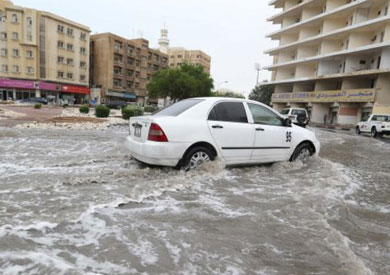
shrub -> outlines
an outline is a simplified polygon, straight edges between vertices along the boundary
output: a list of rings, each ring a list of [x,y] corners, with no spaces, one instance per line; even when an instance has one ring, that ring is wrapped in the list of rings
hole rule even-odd
[[[42,108],[42,104],[38,103],[34,105],[34,108],[37,109],[41,109]]]
[[[110,110],[107,106],[103,105],[98,105],[96,108],[96,117],[101,118],[106,118],[108,117],[110,113]]]
[[[136,106],[132,105],[128,105],[122,109],[122,117],[127,120],[131,118],[132,117],[138,116],[142,116],[143,115],[143,111],[141,107]]]
[[[145,106],[144,109],[145,112],[149,113],[153,113],[157,111],[158,109],[156,107],[150,106]]]
[[[88,105],[81,105],[79,109],[80,113],[88,114],[90,110]]]

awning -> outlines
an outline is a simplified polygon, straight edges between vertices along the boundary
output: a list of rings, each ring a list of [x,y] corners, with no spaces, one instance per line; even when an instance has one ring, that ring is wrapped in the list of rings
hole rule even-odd
[[[106,94],[106,96],[119,97],[119,98],[132,99],[136,99],[136,95],[134,94],[129,93],[125,92],[118,92],[112,91],[108,91],[104,94]]]

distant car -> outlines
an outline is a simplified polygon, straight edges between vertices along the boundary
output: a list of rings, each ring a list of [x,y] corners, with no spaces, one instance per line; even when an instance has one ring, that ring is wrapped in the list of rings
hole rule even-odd
[[[113,109],[120,109],[127,105],[128,104],[124,101],[111,101],[105,104],[108,108]]]
[[[386,134],[390,134],[390,114],[374,114],[367,117],[369,118],[360,122],[356,125],[356,132],[357,134],[366,133],[370,133],[372,137],[375,137]]]
[[[271,108],[258,102],[243,99],[223,98],[193,98],[181,101],[157,112],[150,116],[136,117],[131,118],[129,124],[129,135],[126,140],[126,144],[130,151],[133,158],[140,161],[151,165],[175,167],[187,170],[194,169],[205,162],[212,161],[218,156],[229,166],[269,163],[281,161],[305,160],[320,151],[320,144],[313,132],[294,125],[289,118],[285,118]]]
[[[300,108],[286,108],[288,109],[283,109],[281,112],[282,115],[291,119],[293,123],[299,126],[306,128],[308,124],[310,121],[308,113],[306,109]]]
[[[23,104],[32,104],[39,103],[43,105],[47,105],[48,103],[48,101],[44,98],[38,97],[35,97],[31,98],[18,101]]]

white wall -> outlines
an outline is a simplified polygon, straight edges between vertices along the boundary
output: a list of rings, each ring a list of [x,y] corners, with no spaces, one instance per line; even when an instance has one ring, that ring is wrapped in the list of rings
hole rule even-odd
[[[329,110],[330,108],[328,104],[321,104],[313,103],[311,121],[315,123],[323,123],[324,121],[324,115],[329,113]],[[328,118],[329,120],[329,116],[328,114]]]
[[[321,60],[318,67],[318,71],[317,75],[320,76],[320,75],[335,74],[339,72],[339,70],[340,62],[336,60],[337,61],[329,60]]]

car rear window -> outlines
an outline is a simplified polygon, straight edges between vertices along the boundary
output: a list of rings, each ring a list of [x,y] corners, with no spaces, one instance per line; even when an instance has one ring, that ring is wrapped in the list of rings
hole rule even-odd
[[[208,121],[209,120],[216,121],[233,122],[244,123],[248,123],[248,119],[246,113],[243,103],[239,102],[224,102],[217,104],[212,110],[209,115]]]
[[[186,99],[169,106],[155,113],[154,116],[177,116],[193,107],[203,101],[203,99]]]
[[[292,115],[302,116],[306,116],[306,111],[302,110],[293,110],[292,113]]]

